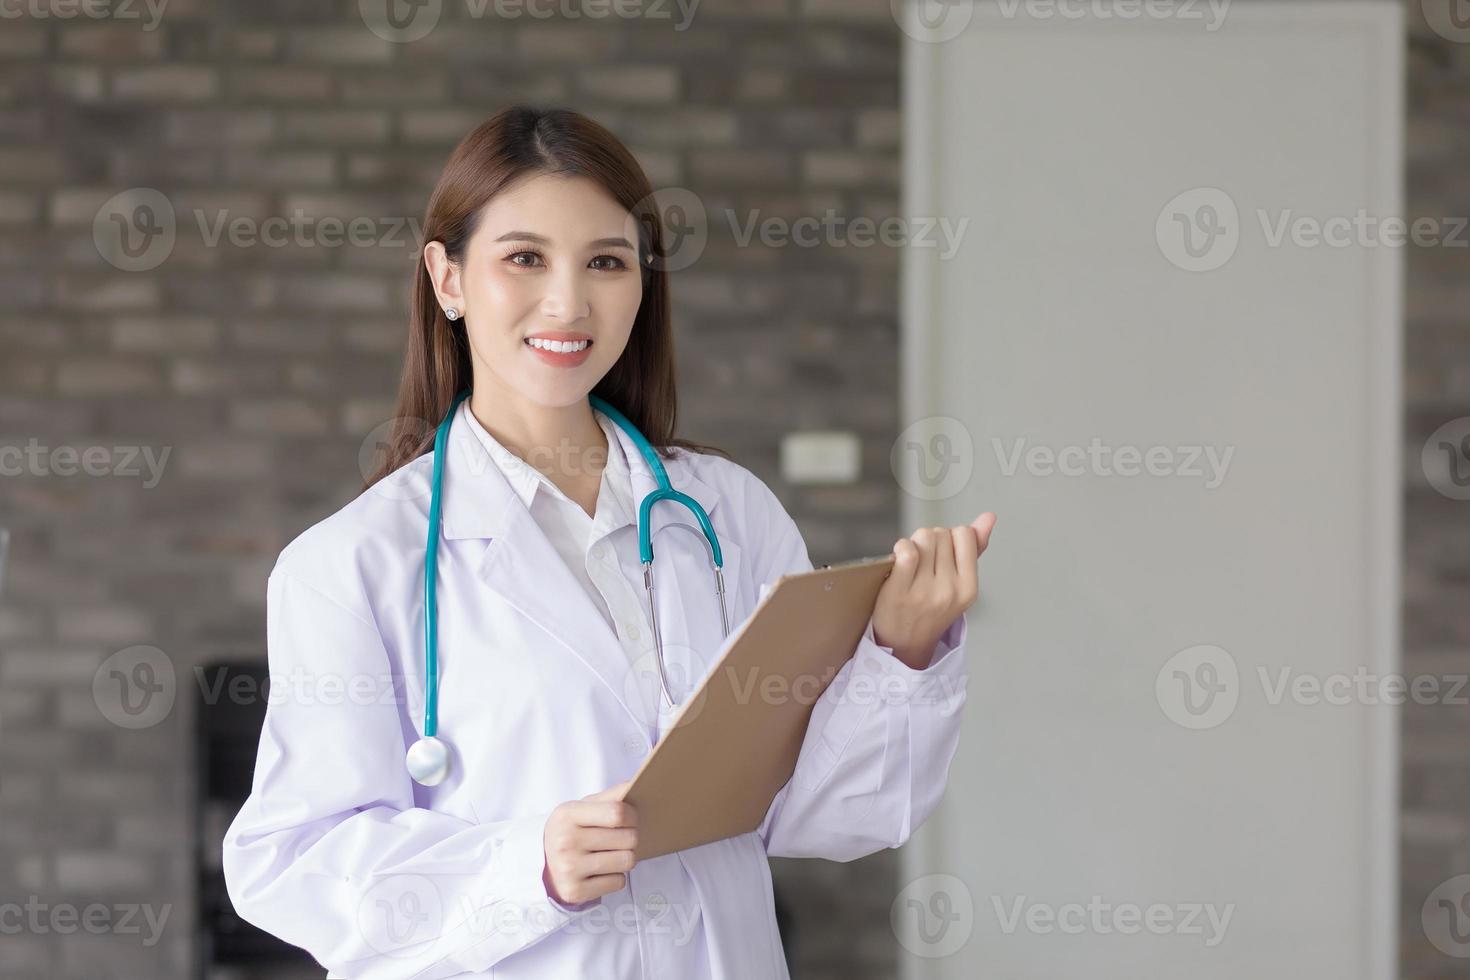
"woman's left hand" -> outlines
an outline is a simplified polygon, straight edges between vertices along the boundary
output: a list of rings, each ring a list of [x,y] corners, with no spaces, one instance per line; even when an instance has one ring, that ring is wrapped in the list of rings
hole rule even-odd
[[[878,595],[873,616],[874,639],[880,645],[892,648],[896,657],[913,669],[927,668],[940,637],[956,617],[968,609],[978,595],[978,558],[986,549],[997,515],[984,511],[970,526],[921,528],[894,544],[895,564]]]

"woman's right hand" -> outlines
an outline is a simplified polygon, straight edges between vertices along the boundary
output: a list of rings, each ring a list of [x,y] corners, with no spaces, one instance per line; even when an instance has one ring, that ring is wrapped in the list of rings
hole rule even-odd
[[[552,811],[546,823],[543,836],[545,858],[543,880],[549,896],[566,905],[580,905],[626,886],[626,873],[635,865],[634,849],[637,841],[636,810],[632,805],[617,799],[629,784],[630,780],[579,800],[563,802]]]

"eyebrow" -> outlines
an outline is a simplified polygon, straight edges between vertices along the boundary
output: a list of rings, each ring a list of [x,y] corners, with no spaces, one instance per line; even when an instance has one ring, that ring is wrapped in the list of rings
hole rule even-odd
[[[497,243],[512,240],[524,240],[546,245],[551,245],[550,239],[538,234],[526,231],[510,231],[496,239]],[[634,246],[624,238],[616,237],[609,237],[595,240],[589,243],[589,247],[620,247],[633,250]]]

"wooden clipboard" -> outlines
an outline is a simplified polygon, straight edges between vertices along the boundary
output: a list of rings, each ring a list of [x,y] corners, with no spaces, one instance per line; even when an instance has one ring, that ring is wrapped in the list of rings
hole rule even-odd
[[[724,646],[724,652],[697,689],[678,708],[670,728],[643,763],[621,798],[638,809],[637,859],[642,860],[757,830],[777,793],[792,776],[814,705],[843,665],[851,658],[870,618],[882,583],[892,571],[892,553],[781,576]]]

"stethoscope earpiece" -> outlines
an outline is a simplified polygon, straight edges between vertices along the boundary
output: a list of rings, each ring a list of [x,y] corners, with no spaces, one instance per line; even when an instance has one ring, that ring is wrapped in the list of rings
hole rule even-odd
[[[424,585],[425,655],[425,703],[423,737],[414,742],[406,754],[406,766],[411,777],[423,786],[436,786],[446,778],[449,768],[449,746],[437,736],[438,677],[437,658],[437,557],[442,505],[442,483],[448,436],[455,413],[471,391],[466,389],[457,393],[437,430],[434,443]],[[651,525],[649,519],[654,502],[669,499],[690,509],[709,543],[724,632],[728,637],[729,627],[722,570],[723,558],[718,538],[706,511],[697,500],[673,488],[661,460],[647,439],[623,414],[596,395],[588,395],[593,407],[607,415],[630,437],[656,478],[659,488],[646,495],[638,509],[639,548],[663,695],[670,708],[674,705],[666,680],[661,634],[658,625],[653,594]]]

